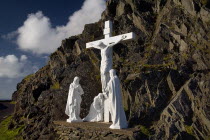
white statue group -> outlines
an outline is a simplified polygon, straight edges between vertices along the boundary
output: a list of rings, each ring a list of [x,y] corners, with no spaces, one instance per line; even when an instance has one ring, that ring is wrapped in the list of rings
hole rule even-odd
[[[67,122],[80,122],[84,121],[95,122],[108,122],[112,121],[111,129],[120,129],[127,128],[127,122],[125,114],[122,103],[122,98],[119,78],[117,77],[116,72],[112,67],[112,56],[113,54],[112,47],[121,41],[125,40],[134,39],[135,37],[134,33],[129,33],[112,37],[111,38],[112,26],[112,21],[105,21],[105,27],[104,32],[105,38],[94,42],[86,43],[86,48],[95,48],[101,50],[101,63],[100,70],[101,74],[102,92],[97,95],[94,99],[93,103],[91,105],[89,113],[85,118],[81,119],[80,116],[80,105],[82,100],[81,96],[84,92],[79,83],[79,78],[75,76],[73,83],[70,84],[69,92],[68,97],[65,113],[70,117],[67,120]],[[110,117],[111,114],[111,119]]]

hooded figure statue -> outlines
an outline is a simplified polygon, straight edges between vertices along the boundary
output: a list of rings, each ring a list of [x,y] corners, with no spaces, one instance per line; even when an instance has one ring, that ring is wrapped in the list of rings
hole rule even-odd
[[[108,96],[110,104],[110,111],[112,123],[113,124],[109,127],[112,129],[118,129],[127,128],[127,122],[125,114],[122,103],[122,100],[121,91],[119,78],[117,77],[116,72],[114,69],[112,69],[109,71],[110,75],[110,81],[108,83],[106,90],[108,92]]]
[[[94,98],[93,104],[92,102],[89,113],[83,120],[83,121],[94,122],[98,122],[103,121],[103,108],[104,110],[103,101],[103,95],[104,94],[100,93]]]
[[[85,93],[84,92],[79,83],[79,77],[75,77],[73,83],[70,84],[69,92],[68,94],[68,98],[66,106],[65,115],[66,113],[69,117],[69,119],[67,119],[67,122],[82,122],[82,119],[80,117],[80,105],[82,100],[81,95]]]

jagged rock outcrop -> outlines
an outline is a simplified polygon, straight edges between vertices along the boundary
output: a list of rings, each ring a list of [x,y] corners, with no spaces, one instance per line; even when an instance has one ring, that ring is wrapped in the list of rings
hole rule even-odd
[[[25,128],[22,132],[24,139],[50,139],[54,138],[53,134],[54,128],[53,121],[64,120],[68,117],[64,113],[69,85],[76,75],[82,78],[81,83],[85,93],[83,97],[81,116],[85,116],[94,97],[101,91],[99,65],[100,67],[100,51],[92,49],[85,49],[85,43],[91,41],[103,38],[103,34],[104,21],[109,19],[113,21],[114,29],[113,35],[116,35],[133,31],[137,34],[137,40],[125,42],[119,44],[114,47],[114,62],[113,67],[117,70],[122,86],[124,107],[130,127],[137,127],[142,126],[149,131],[142,139],[210,139],[210,133],[210,46],[210,2],[205,0],[120,0],[109,0],[107,3],[107,8],[103,13],[100,21],[96,23],[86,25],[82,34],[63,40],[62,45],[50,56],[50,60],[47,65],[34,74],[27,77],[17,86],[17,90],[13,95],[13,99],[17,102],[13,119],[14,126],[24,124]]]

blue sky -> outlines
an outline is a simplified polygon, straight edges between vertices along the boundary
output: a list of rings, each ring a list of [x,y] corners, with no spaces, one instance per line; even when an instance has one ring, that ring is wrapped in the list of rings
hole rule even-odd
[[[83,29],[85,24],[91,23],[95,22],[99,20],[102,12],[105,8],[105,0],[6,0],[1,1],[0,8],[0,100],[5,99],[11,99],[11,95],[16,89],[17,83],[21,81],[23,77],[29,74],[36,72],[40,68],[46,64],[49,55],[57,49],[61,43],[61,40],[76,34],[80,34]]]

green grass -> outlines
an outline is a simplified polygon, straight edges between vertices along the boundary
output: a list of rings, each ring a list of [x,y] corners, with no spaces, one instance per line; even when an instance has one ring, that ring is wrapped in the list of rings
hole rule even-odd
[[[139,126],[141,127],[139,127],[141,132],[145,135],[147,136],[151,136],[149,129],[142,125]]]
[[[191,126],[186,125],[184,126],[187,133],[191,135],[194,135],[193,131],[193,127]]]
[[[24,80],[29,81],[33,76],[34,78],[34,74],[31,74],[27,76],[24,78]]]
[[[11,101],[10,104],[16,104],[16,101]]]
[[[172,25],[168,28],[171,30],[175,30],[175,25]]]
[[[17,140],[17,138],[14,138],[17,136],[21,133],[24,127],[23,125],[11,130],[8,130],[8,126],[11,120],[12,116],[10,116],[8,117],[0,123],[0,139],[3,140]],[[19,139],[21,139],[20,137]]]
[[[99,82],[101,78],[101,76],[100,75],[96,75],[96,78]]]
[[[164,57],[163,60],[166,61],[170,60],[172,56],[170,55],[168,55]]]
[[[143,64],[142,67],[147,68],[153,69],[157,69],[166,68],[175,63],[171,62],[170,63],[164,64],[156,64],[152,65],[148,64]]]
[[[51,89],[55,90],[60,89],[60,85],[59,82],[57,82],[53,84],[50,88]]]
[[[126,84],[130,83],[131,80],[124,80],[125,85]]]
[[[201,2],[204,6],[205,5],[208,3],[208,0],[201,0]]]
[[[183,53],[181,54],[184,59],[187,59],[189,57],[187,53]]]
[[[90,37],[90,41],[93,41],[95,37],[93,36],[95,35],[91,35]]]

